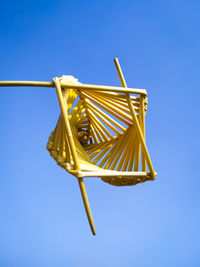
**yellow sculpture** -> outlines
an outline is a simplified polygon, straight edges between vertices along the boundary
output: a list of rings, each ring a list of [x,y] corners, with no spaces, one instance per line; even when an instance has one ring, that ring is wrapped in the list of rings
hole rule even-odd
[[[145,142],[145,118],[147,106],[147,97],[146,90],[142,89],[135,89],[127,88],[118,60],[114,59],[115,64],[122,86],[123,87],[102,86],[82,84],[72,76],[63,76],[60,78],[54,78],[54,83],[42,82],[0,82],[0,86],[13,85],[46,86],[53,87],[55,86],[60,106],[61,113],[56,126],[49,138],[47,148],[52,156],[60,166],[76,177],[77,176],[85,208],[92,232],[95,236],[96,233],[87,197],[83,179],[85,177],[99,177],[105,182],[117,186],[122,186],[133,185],[155,179],[157,174],[154,171],[148,151]]]

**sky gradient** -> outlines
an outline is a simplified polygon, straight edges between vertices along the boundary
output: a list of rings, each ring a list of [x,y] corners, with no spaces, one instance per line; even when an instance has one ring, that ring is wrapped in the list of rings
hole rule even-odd
[[[8,267],[76,267],[80,266],[95,267],[161,267],[196,267],[200,266],[199,195],[200,180],[198,168],[200,144],[199,140],[200,128],[199,124],[200,44],[200,2],[195,0],[187,1],[118,1],[19,1],[1,1],[0,32],[0,80],[32,80],[51,81],[54,76],[72,75],[84,83],[112,85],[121,86],[113,62],[113,57],[118,57],[128,86],[147,89],[149,103],[146,119],[147,146],[155,169],[159,175],[154,182],[148,182],[131,187],[113,187],[95,178],[85,182],[97,232],[95,237],[91,234],[76,179],[57,165],[46,149],[47,140],[57,121],[60,112],[55,88],[28,88],[24,87],[0,88],[0,115],[1,129],[0,133],[1,147],[0,160],[1,164],[0,193],[0,267]]]

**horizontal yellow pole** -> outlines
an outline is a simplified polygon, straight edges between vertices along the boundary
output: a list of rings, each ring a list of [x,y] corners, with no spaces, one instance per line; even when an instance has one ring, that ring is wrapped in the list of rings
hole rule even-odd
[[[133,180],[136,176],[138,178],[142,177],[146,177],[150,180],[154,180],[154,179],[151,172],[144,172],[120,171],[109,170],[99,171],[81,171],[69,170],[69,172],[76,176],[80,178],[93,178],[91,177],[97,178],[106,176],[115,177],[119,176],[120,177],[126,177],[131,178],[132,176]],[[155,171],[154,174],[155,178],[157,175],[157,174]]]
[[[0,85],[1,87],[5,87],[20,86],[20,87],[22,86],[39,87],[55,87],[55,86],[54,82],[50,82],[38,81],[0,81]]]
[[[145,89],[130,88],[126,88],[110,86],[95,85],[89,84],[82,84],[60,83],[60,86],[63,87],[77,89],[97,90],[102,91],[122,92],[124,93],[125,92],[129,93],[146,95],[147,93]],[[21,86],[42,87],[55,87],[55,86],[54,82],[34,81],[0,81],[0,87],[4,87]]]

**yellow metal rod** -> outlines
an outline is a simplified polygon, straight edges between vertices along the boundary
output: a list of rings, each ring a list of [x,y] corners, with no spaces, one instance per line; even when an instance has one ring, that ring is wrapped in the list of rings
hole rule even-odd
[[[78,160],[75,146],[73,138],[69,121],[68,116],[68,115],[64,102],[62,92],[58,78],[56,77],[54,80],[57,94],[59,102],[62,115],[66,129],[66,131],[67,135],[71,150],[74,162],[75,168],[76,170],[80,170],[80,168]]]
[[[125,131],[125,128],[120,124],[113,119],[107,114],[105,113],[100,109],[96,106],[92,104],[88,99],[87,101],[87,105],[88,103],[89,107],[95,110],[100,114],[109,121],[115,125],[115,126],[123,131]],[[114,130],[113,130],[114,132],[116,131]]]
[[[108,155],[110,155],[110,157],[104,168],[106,169],[110,168],[111,164],[115,163],[113,162],[120,150],[123,144],[123,140],[125,140],[125,136],[127,136],[127,132],[128,132],[130,131],[126,131],[118,140],[114,145]]]
[[[79,186],[81,193],[85,208],[88,219],[92,233],[94,234],[92,235],[96,235],[96,232],[93,219],[92,216],[87,195],[84,183],[82,178],[78,178]]]
[[[128,164],[130,160],[130,155],[132,151],[133,149],[134,151],[134,147],[132,146],[133,144],[133,138],[132,138],[135,131],[134,128],[132,128],[131,133],[128,140],[127,141],[127,145],[125,149],[126,151],[125,153],[126,155],[123,166],[122,171],[126,171],[128,166]]]
[[[143,135],[145,141],[145,104],[144,106],[145,98],[142,96],[140,96],[140,122],[141,128]],[[145,156],[143,150],[142,151],[142,171],[145,171],[146,173],[146,165]]]
[[[97,144],[99,143],[97,136],[97,135],[94,128],[92,124],[90,124],[91,134],[92,135],[96,145]]]
[[[117,118],[125,124],[129,126],[132,124],[126,120],[117,113],[113,111],[111,106],[111,109],[107,107],[107,103],[105,101],[104,104],[96,98],[92,97],[91,96],[86,94],[83,92],[81,93],[87,97],[87,98],[100,107],[110,114]]]
[[[91,124],[89,125],[93,125],[93,129],[94,129],[98,137],[100,142],[104,142],[104,140],[102,135],[100,131],[100,129],[91,116],[90,117],[90,122]]]
[[[93,118],[95,123],[98,127],[101,134],[106,141],[107,141],[109,140],[106,135],[106,134],[110,137],[108,138],[112,138],[112,136],[109,132],[101,122],[95,115],[92,110],[88,109],[88,113],[89,113],[91,118]]]
[[[113,130],[113,132],[115,132],[118,136],[120,133],[109,121],[104,118],[101,114],[91,107],[88,108],[91,109],[93,113],[105,123],[109,128]],[[112,138],[112,135],[109,133],[110,138]]]
[[[96,164],[99,160],[103,159],[102,158],[108,151],[112,146],[112,144],[107,144],[106,147],[106,149],[104,145],[104,147],[105,149],[102,149],[98,156],[96,157],[94,161],[91,162],[94,164]]]
[[[135,161],[135,154],[136,146],[135,144],[131,150],[130,155],[130,159],[128,167],[128,171],[132,171],[133,167],[134,159]],[[137,138],[137,135],[134,131],[133,136],[133,140]]]
[[[117,168],[117,171],[120,171],[123,165],[125,157],[126,157],[126,148],[128,145],[127,139],[128,140],[130,140],[130,136],[131,134],[132,128],[129,128],[124,135],[124,136],[125,137],[121,138],[121,142],[120,149],[117,156],[114,161],[113,163],[113,164],[117,163],[115,162],[117,159],[117,161],[119,160]],[[119,159],[120,157],[120,161]],[[125,145],[122,145],[123,144]]]
[[[5,87],[20,86],[20,87],[22,86],[39,87],[55,87],[54,82],[50,82],[38,81],[0,81],[0,85],[1,87]]]
[[[99,101],[108,108],[115,111],[117,113],[124,118],[130,121],[132,121],[132,117],[127,114],[128,113],[123,112],[121,108],[118,108],[113,105],[111,101],[111,104],[110,101],[104,98],[104,99],[99,96],[95,95],[95,93],[91,93],[90,95],[95,99]]]
[[[113,86],[94,85],[90,84],[77,84],[65,83],[61,82],[60,85],[61,87],[77,89],[97,90],[102,91],[122,92],[132,93],[145,95],[147,94],[145,89],[129,88],[125,88]],[[55,87],[53,82],[35,81],[0,81],[0,87],[15,86],[22,86],[41,87]]]
[[[146,146],[142,131],[139,124],[134,108],[130,98],[130,96],[131,95],[127,94],[129,107],[130,107],[130,111],[134,122],[136,127],[135,126],[138,136],[139,140],[141,144],[142,148],[143,149],[147,164],[151,173],[153,179],[157,178],[156,177],[152,163]],[[123,87],[127,87],[123,74],[121,69],[117,58],[115,58],[114,61],[116,67],[121,83]]]
[[[123,105],[120,104],[122,103],[117,103],[117,101],[113,99],[106,98],[105,96],[98,96],[98,95],[94,93],[92,93],[98,97],[98,99],[99,99],[106,102],[111,105],[112,105],[114,109],[116,108],[120,110],[121,111],[125,111],[123,112],[129,113],[129,109],[128,108],[123,106]]]
[[[107,176],[105,177],[117,177],[115,176],[124,177],[130,177],[128,178],[133,179],[136,177],[140,178],[141,177],[147,177],[149,181],[150,180],[153,180],[152,176],[150,172],[145,172],[121,171],[108,170],[100,171],[90,171],[92,172],[84,171],[78,172],[73,170],[69,170],[69,172],[73,174],[74,173],[78,173],[76,174],[80,177],[88,178],[92,178],[96,177],[99,178]],[[155,171],[154,175],[156,176],[157,174]]]
[[[72,134],[71,129],[68,118],[68,116],[63,99],[62,92],[59,82],[58,78],[56,77],[54,80],[57,94],[61,110],[65,125],[68,139],[70,146],[74,162],[75,170],[80,171],[80,167],[77,156],[76,149]],[[94,234],[95,236],[96,232],[94,225],[88,199],[87,196],[85,186],[82,178],[78,178],[78,181],[81,193],[85,208],[89,223],[93,234]]]

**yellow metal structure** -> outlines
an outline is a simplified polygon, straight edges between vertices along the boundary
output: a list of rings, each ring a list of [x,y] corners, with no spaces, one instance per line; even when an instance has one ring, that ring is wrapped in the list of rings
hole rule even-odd
[[[77,178],[79,185],[85,208],[92,232],[95,236],[96,233],[83,180],[84,177],[99,177],[103,181],[112,185],[119,186],[133,185],[155,179],[156,177],[146,145],[145,138],[145,118],[147,107],[147,95],[146,90],[142,89],[127,88],[126,83],[119,64],[118,59],[114,59],[115,64],[122,87],[103,86],[82,84],[72,76],[63,76],[60,78],[55,77],[53,82],[0,82],[0,86],[40,86],[55,87],[61,111],[57,124],[48,141],[47,148],[51,155],[59,165]]]

